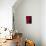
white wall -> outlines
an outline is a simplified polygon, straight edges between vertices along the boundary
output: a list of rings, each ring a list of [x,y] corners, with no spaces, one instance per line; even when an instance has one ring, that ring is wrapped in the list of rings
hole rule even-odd
[[[46,46],[46,0],[42,0],[41,3],[41,37],[42,39],[41,38],[42,42],[42,46]]]
[[[0,0],[0,27],[6,27],[10,29],[12,28],[12,8],[13,4],[17,1],[15,0]]]
[[[37,46],[42,46],[40,45],[41,43],[41,33],[40,35],[41,31],[41,0],[23,0],[23,2],[19,5],[18,5],[17,9],[16,7],[14,8],[15,12],[14,10],[15,22],[15,26],[18,31],[18,32],[22,32],[23,33],[25,38],[28,37],[26,38],[31,39],[35,41],[36,45]],[[32,24],[26,24],[26,16],[29,16],[27,15],[32,16]],[[14,6],[15,6],[15,5],[14,4]],[[15,8],[16,8],[16,9],[15,10]]]

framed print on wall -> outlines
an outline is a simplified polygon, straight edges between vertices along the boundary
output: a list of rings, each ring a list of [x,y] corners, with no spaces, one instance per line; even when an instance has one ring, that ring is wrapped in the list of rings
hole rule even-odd
[[[26,16],[26,24],[32,24],[32,16]]]

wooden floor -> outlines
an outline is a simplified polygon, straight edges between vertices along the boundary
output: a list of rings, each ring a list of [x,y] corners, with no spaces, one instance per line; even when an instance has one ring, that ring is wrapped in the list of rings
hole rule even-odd
[[[6,42],[2,43],[0,46],[16,46],[15,41],[15,39],[11,40],[6,40]]]
[[[0,46],[16,46],[16,39],[12,39],[14,40],[5,40],[7,41],[2,44]],[[22,43],[20,46],[24,46]]]

